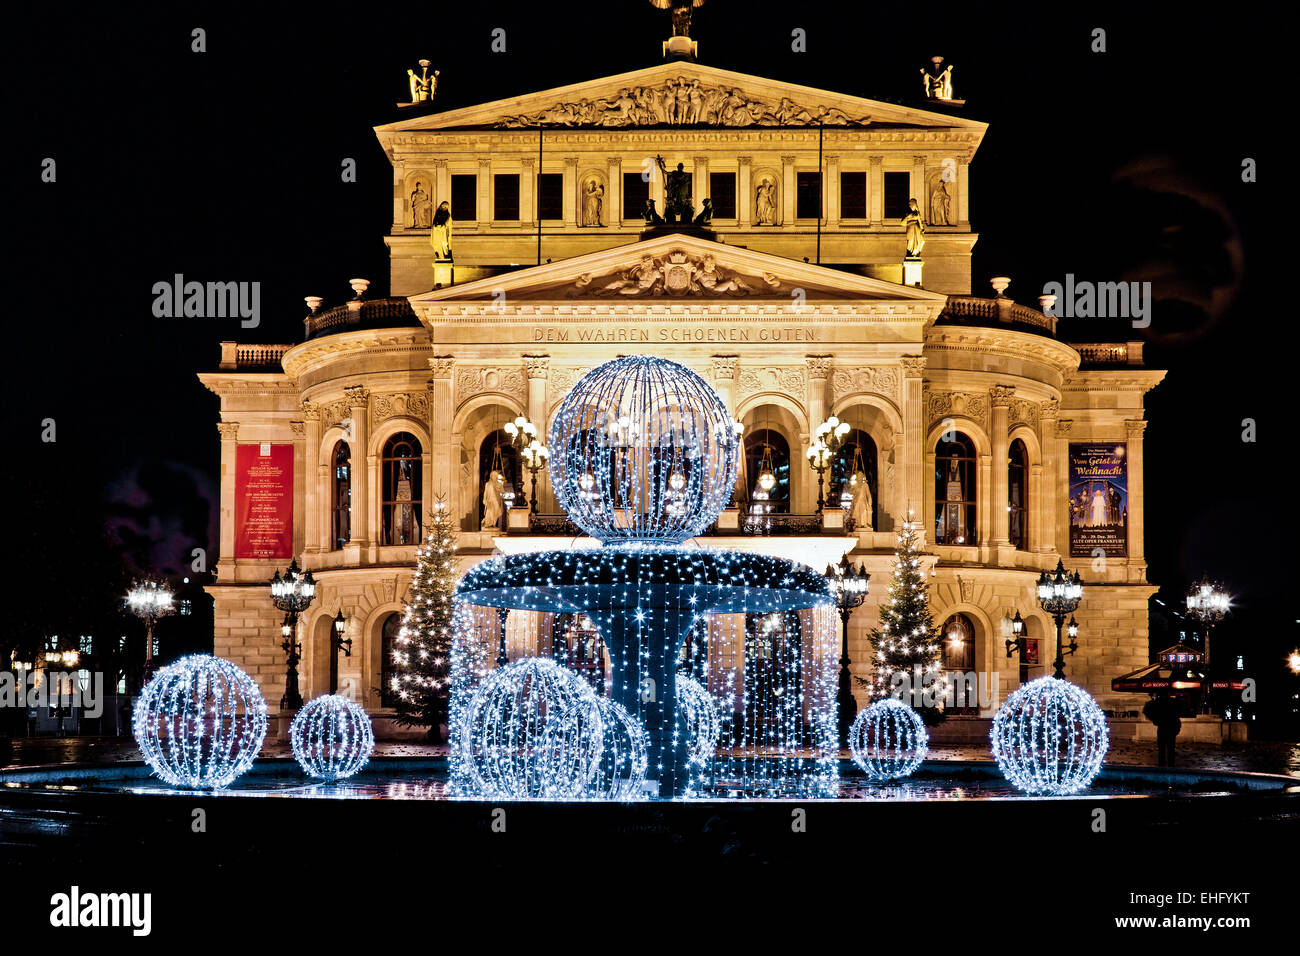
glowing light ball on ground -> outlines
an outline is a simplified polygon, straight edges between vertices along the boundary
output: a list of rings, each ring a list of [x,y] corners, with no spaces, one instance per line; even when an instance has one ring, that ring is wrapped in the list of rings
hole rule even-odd
[[[304,771],[311,776],[330,781],[349,777],[364,767],[370,758],[375,743],[371,720],[360,705],[340,695],[323,695],[308,702],[296,714],[290,728],[290,738],[293,754]]]
[[[560,404],[549,437],[551,479],[560,507],[588,534],[603,541],[681,542],[702,532],[728,504],[735,484],[740,450],[737,427],[717,391],[695,372],[679,364],[652,356],[636,355],[612,360],[584,376]]]
[[[1090,695],[1081,688],[1062,679],[1046,676],[1032,681],[1013,692],[996,713],[991,734],[993,754],[1007,780],[1027,794],[1070,795],[1088,786],[1097,774],[1108,747],[1108,730],[1103,712]]]
[[[200,789],[217,789],[228,785],[250,768],[263,744],[267,729],[266,704],[255,681],[232,662],[209,655],[190,655],[160,669],[148,683],[135,703],[132,731],[146,761],[157,775],[173,786]]]
[[[897,698],[889,697],[877,701],[858,713],[849,731],[848,741],[852,759],[863,772],[875,779],[897,779],[911,775],[928,755],[928,733],[921,718],[915,710]]]
[[[621,800],[633,799],[643,794],[648,763],[646,738],[640,722],[618,703],[604,697],[597,697],[603,732],[603,745],[600,763],[592,783],[592,795],[598,798]]]
[[[512,799],[542,798],[562,799],[586,797],[604,752],[604,735],[599,704],[588,684],[577,675],[547,658],[524,658],[491,671],[476,688],[457,724],[456,736],[459,764],[469,772],[471,788],[480,795]]]
[[[713,697],[694,677],[679,673],[676,677],[677,698],[680,709],[680,721],[685,731],[690,761],[697,766],[706,767],[715,753],[721,730],[721,723]]]

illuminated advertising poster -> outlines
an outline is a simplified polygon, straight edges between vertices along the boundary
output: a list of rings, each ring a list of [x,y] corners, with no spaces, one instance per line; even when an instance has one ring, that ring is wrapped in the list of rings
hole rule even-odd
[[[1128,501],[1126,443],[1069,443],[1068,486],[1069,498],[1070,552],[1071,557],[1127,557]]]
[[[293,479],[293,446],[289,444],[238,444],[236,454],[235,502],[235,558],[284,559],[292,557]]]

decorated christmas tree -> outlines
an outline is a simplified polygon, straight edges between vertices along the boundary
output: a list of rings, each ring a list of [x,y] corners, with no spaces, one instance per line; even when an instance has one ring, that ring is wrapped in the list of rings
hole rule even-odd
[[[900,683],[904,692],[903,700],[928,716],[938,716],[934,706],[943,701],[946,682],[942,666],[942,635],[935,626],[928,603],[928,586],[921,568],[919,522],[912,520],[911,511],[898,536],[893,573],[887,595],[882,599],[878,626],[868,635],[874,650],[874,671],[872,679],[860,681],[870,687],[872,699],[878,699],[896,694]]]
[[[439,499],[427,524],[428,532],[424,545],[418,549],[415,575],[409,591],[401,629],[394,641],[393,660],[397,670],[392,690],[396,691],[399,722],[409,726],[427,726],[430,742],[442,742],[441,725],[448,721],[449,681],[455,575],[456,529],[445,500]]]

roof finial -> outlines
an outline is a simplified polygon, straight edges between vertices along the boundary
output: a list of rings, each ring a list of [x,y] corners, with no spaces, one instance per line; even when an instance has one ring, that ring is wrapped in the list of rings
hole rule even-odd
[[[672,24],[672,36],[663,45],[664,58],[695,58],[698,53],[698,44],[689,37],[693,9],[703,6],[704,0],[649,0],[650,4],[658,9],[671,10]]]

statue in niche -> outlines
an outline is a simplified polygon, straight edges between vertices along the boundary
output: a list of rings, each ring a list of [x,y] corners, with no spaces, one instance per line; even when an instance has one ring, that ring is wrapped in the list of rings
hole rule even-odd
[[[410,196],[410,202],[412,213],[412,227],[419,229],[432,227],[432,199],[430,194],[425,190],[423,181],[416,180],[415,187]]]
[[[451,244],[451,216],[448,202],[442,201],[432,219],[430,235],[430,243],[434,250],[434,258],[438,261],[452,261]]]
[[[776,184],[770,177],[764,177],[759,183],[756,189],[756,198],[755,203],[757,225],[776,225]]]
[[[485,483],[482,499],[483,509],[483,515],[480,530],[485,531],[498,530],[504,511],[504,477],[501,471],[493,469]]]
[[[909,210],[903,219],[906,237],[906,258],[919,258],[925,243],[924,234],[924,224],[919,210],[918,201],[914,198],[909,200]]]
[[[964,487],[958,455],[954,452],[949,463],[945,487],[945,503],[942,507],[939,522],[939,537],[942,542],[952,544],[965,544],[967,535]]]
[[[854,531],[873,531],[873,500],[866,474],[862,471],[856,471],[852,477],[852,501],[850,513]]]
[[[950,212],[951,199],[947,183],[942,174],[936,178],[930,196],[930,215],[931,223],[935,225],[951,225]]]
[[[583,212],[581,225],[585,227],[605,225],[602,220],[604,187],[597,179],[594,178],[588,181],[583,197]]]
[[[654,157],[664,178],[665,221],[669,223],[690,222],[693,217],[693,207],[691,199],[691,175],[684,171],[684,164],[679,162],[674,170],[669,171],[661,155]]]

